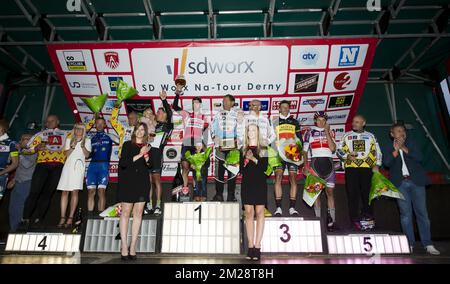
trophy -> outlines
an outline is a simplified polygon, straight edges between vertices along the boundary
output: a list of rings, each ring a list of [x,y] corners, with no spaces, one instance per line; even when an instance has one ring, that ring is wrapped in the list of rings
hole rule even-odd
[[[187,54],[188,50],[189,49],[185,48],[183,50],[181,62],[181,66],[180,73],[176,76],[175,80],[175,84],[178,85],[178,84],[182,86],[183,88],[186,84],[186,80],[184,75],[185,73],[185,68],[187,60]]]
[[[221,151],[231,150],[236,148],[235,138],[228,138],[230,139],[224,138],[224,139],[220,139],[220,141],[219,146]]]

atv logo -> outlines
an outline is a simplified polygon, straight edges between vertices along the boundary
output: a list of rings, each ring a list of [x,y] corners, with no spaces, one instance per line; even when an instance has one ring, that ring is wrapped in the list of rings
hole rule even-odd
[[[335,89],[338,90],[343,90],[347,88],[351,83],[352,82],[350,76],[351,75],[347,72],[343,72],[339,74],[338,74],[334,80],[333,84]]]
[[[355,66],[357,63],[358,55],[360,50],[360,46],[341,46],[340,49],[340,53],[339,57],[338,66],[343,67]]]
[[[320,56],[317,50],[312,48],[308,49],[307,49],[300,53],[300,62],[304,64],[305,65],[316,65],[319,59],[319,55]]]
[[[118,52],[113,51],[109,51],[104,53],[104,59],[107,66],[112,69],[115,69],[120,65]]]

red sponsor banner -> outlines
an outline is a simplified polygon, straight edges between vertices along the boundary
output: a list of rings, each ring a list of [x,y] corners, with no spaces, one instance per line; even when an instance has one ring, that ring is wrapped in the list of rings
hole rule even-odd
[[[114,101],[118,78],[137,88],[138,94],[133,100],[155,101],[154,106],[158,103],[160,90],[166,90],[170,101],[174,96],[174,78],[179,74],[184,74],[187,82],[181,105],[187,109],[191,107],[190,100],[195,96],[201,96],[203,100],[202,111],[212,118],[223,95],[232,93],[236,98],[236,104],[247,112],[250,99],[259,99],[262,104],[262,112],[272,118],[278,116],[279,104],[282,100],[291,100],[291,114],[298,118],[302,126],[307,127],[313,125],[313,112],[325,110],[330,118],[329,123],[340,133],[347,130],[358,106],[374,56],[377,42],[376,38],[335,38],[330,39],[255,40],[211,41],[190,41],[111,43],[55,44],[48,45],[48,51],[69,103],[77,120],[84,122],[92,116],[80,98],[108,93],[108,101],[102,112],[108,117]],[[179,145],[182,132],[176,125],[173,136],[168,142]],[[120,110],[119,120],[125,122],[127,108]],[[114,181],[115,172],[111,171],[111,176]],[[173,173],[172,167],[169,176]]]

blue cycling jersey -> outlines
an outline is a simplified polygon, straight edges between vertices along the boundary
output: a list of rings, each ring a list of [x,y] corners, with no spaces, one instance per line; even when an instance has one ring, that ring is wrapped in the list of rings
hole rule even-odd
[[[111,154],[113,141],[112,140],[108,134],[104,132],[97,132],[91,139],[91,145],[92,149],[91,156],[91,162],[109,162]]]
[[[18,156],[18,152],[16,146],[16,142],[11,139],[5,134],[2,138],[4,139],[0,139],[0,169],[5,169],[9,162],[9,157]]]

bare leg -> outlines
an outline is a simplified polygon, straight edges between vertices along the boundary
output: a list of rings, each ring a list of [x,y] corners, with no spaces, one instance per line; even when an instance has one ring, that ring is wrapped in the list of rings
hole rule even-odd
[[[88,196],[87,207],[88,211],[93,211],[95,206],[95,202],[96,188],[88,188]]]
[[[275,199],[282,199],[282,184],[283,170],[276,170],[275,173],[275,186],[274,184],[275,192]]]
[[[190,169],[190,165],[189,162],[185,161],[182,161],[182,170],[183,182],[183,186],[186,187],[188,186],[188,177]]]
[[[150,172],[149,176],[150,184],[149,202],[151,204],[153,204],[152,199],[153,201],[153,187],[154,189],[153,184],[152,174]]]
[[[136,247],[137,239],[139,234],[140,226],[141,228],[143,210],[145,205],[145,202],[141,202],[137,203],[134,203],[133,214],[132,231],[132,235],[130,247],[130,255],[136,255]]]
[[[292,200],[296,200],[297,196],[297,179],[296,181],[297,173],[295,172],[289,172],[290,190],[290,199]]]
[[[328,211],[327,211],[331,218],[331,222],[335,223],[336,219],[335,203],[334,196],[334,188],[332,187],[328,188],[327,186],[326,191],[327,199]]]
[[[261,241],[263,236],[264,228],[265,217],[264,216],[264,210],[265,206],[263,205],[256,205],[256,233],[255,248],[261,248]]]
[[[247,233],[248,245],[249,248],[253,248],[255,246],[254,237],[254,213],[255,215],[254,206],[252,205],[244,205],[245,211],[245,224]],[[263,208],[264,210],[264,205]]]
[[[316,201],[314,203],[314,208],[317,209],[321,207],[320,198],[320,194],[319,197],[317,197]]]
[[[98,188],[98,209],[100,212],[105,210],[106,204],[106,188]]]
[[[62,191],[61,194],[60,207],[61,219],[59,223],[59,226],[63,225],[65,222],[66,214],[68,203],[68,199],[69,191]]]
[[[121,254],[124,256],[128,255],[128,246],[127,239],[128,227],[130,215],[133,205],[133,203],[123,203],[122,201],[121,205],[122,211],[120,218],[119,224],[121,240]]]
[[[78,196],[79,190],[75,190],[71,192],[70,209],[69,218],[73,218],[74,215],[77,208],[78,202]]]
[[[335,208],[334,192],[334,188],[328,188],[328,187],[326,188],[327,202],[328,208]]]
[[[162,189],[161,186],[160,174],[159,173],[155,173],[151,175],[155,186],[156,191],[157,205],[158,206],[160,206],[161,198]]]

